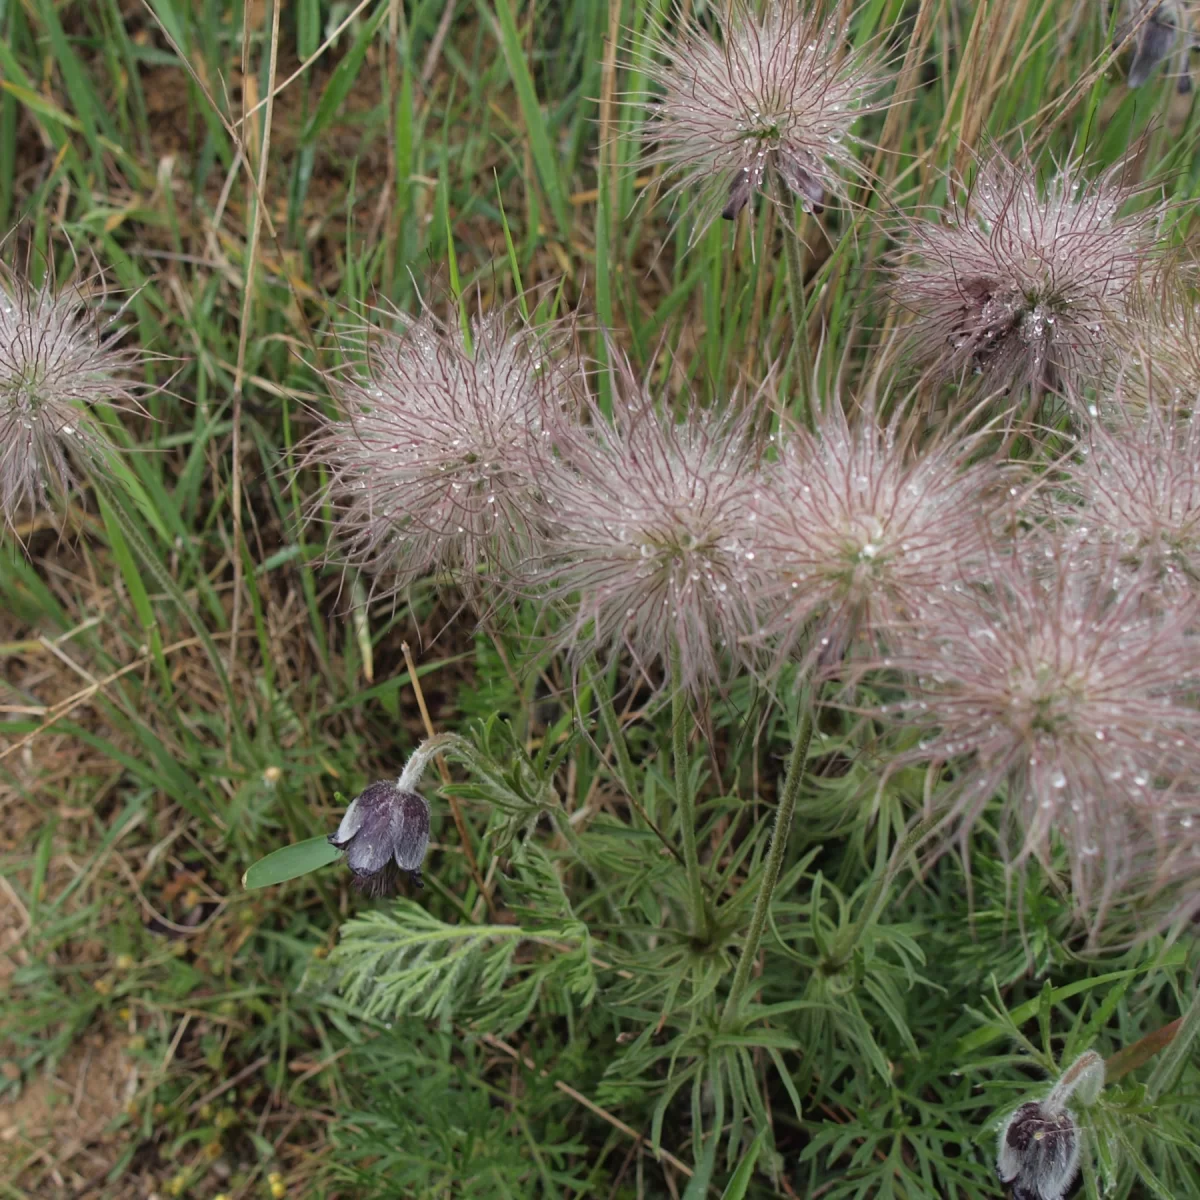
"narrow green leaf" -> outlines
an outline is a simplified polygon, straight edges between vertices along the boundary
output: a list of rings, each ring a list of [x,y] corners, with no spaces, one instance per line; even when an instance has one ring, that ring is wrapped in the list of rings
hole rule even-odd
[[[720,1137],[718,1132],[709,1137],[704,1151],[696,1166],[696,1170],[685,1191],[683,1200],[703,1200],[707,1195],[714,1167],[717,1149]]]
[[[260,859],[249,867],[243,875],[243,887],[247,890],[271,886],[302,876],[329,864],[336,860],[341,852],[332,845],[323,834],[301,842],[280,848]]]
[[[767,1138],[768,1130],[764,1128],[759,1131],[729,1181],[722,1195],[722,1200],[743,1200],[749,1187],[759,1156]]]
[[[326,128],[331,124],[340,111],[351,90],[363,63],[370,44],[387,14],[388,3],[381,3],[372,18],[365,23],[354,43],[335,69],[312,116],[302,131],[300,140],[302,144],[309,144]]]
[[[481,4],[481,10],[493,23],[505,57],[522,112],[535,164],[560,233],[565,238],[570,230],[569,211],[565,192],[558,174],[556,158],[551,143],[509,0],[496,0],[496,10],[494,18]]]

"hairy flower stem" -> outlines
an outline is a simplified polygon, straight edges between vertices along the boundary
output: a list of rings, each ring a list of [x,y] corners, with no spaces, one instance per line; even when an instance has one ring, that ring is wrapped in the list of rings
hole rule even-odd
[[[723,1023],[731,1019],[737,1012],[753,968],[766,924],[773,895],[781,870],[797,802],[806,770],[806,762],[814,726],[814,712],[817,694],[814,690],[802,696],[800,723],[789,760],[772,833],[764,875],[758,885],[758,893],[750,927],[723,1012]]]
[[[805,404],[804,423],[811,428],[816,415],[812,410],[812,367],[808,341],[808,327],[805,313],[803,249],[805,248],[801,236],[805,222],[802,215],[798,224],[790,223],[782,232],[786,253],[789,302],[793,313],[794,339],[792,350],[797,357]]]
[[[687,876],[693,934],[704,942],[709,940],[712,930],[709,910],[701,878],[696,837],[696,806],[691,784],[688,747],[688,728],[689,712],[686,693],[683,687],[679,648],[674,646],[670,655],[673,753],[677,803],[680,815],[684,863]]]

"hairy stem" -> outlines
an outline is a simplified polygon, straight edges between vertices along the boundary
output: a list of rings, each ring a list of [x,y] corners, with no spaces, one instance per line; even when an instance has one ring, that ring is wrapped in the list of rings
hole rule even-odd
[[[811,426],[815,416],[811,394],[812,386],[812,365],[809,352],[807,320],[805,316],[803,251],[805,247],[801,237],[804,219],[800,218],[798,226],[793,213],[793,222],[783,229],[782,234],[786,254],[789,303],[793,314],[794,341],[792,351],[796,354],[803,398],[805,402],[804,421]]]
[[[674,647],[671,654],[671,689],[673,762],[676,786],[676,798],[680,816],[684,862],[687,878],[693,934],[707,941],[711,933],[709,913],[701,878],[696,837],[696,802],[692,791],[688,747],[688,724],[689,714],[687,700],[682,684],[682,675],[678,647]]]
[[[750,978],[766,924],[773,895],[781,870],[796,806],[805,773],[807,756],[813,733],[816,693],[812,692],[801,699],[800,723],[789,760],[772,833],[764,874],[761,880],[750,927],[725,1006],[723,1016],[726,1021],[736,1013]]]

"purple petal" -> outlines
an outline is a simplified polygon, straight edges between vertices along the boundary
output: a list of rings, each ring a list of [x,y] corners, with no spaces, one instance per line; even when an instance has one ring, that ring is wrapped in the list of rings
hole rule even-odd
[[[397,835],[394,846],[394,860],[401,869],[418,873],[428,848],[430,833],[430,812],[428,804],[420,794],[408,792],[399,794],[397,809],[399,816]]]
[[[373,874],[381,869],[392,856],[399,830],[400,818],[397,801],[401,794],[392,782],[379,782],[371,785],[362,792],[355,802],[356,809],[361,815],[357,830],[344,846],[347,863],[356,875]]]
[[[365,818],[365,810],[356,797],[348,807],[336,832],[328,837],[329,842],[339,849],[343,848],[351,840],[361,827]]]

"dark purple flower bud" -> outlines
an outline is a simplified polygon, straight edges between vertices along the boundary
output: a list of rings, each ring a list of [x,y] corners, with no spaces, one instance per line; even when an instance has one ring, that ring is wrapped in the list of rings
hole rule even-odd
[[[1011,1186],[1012,1200],[1063,1200],[1078,1172],[1080,1161],[1080,1136],[1075,1117],[1066,1105],[1073,1098],[1085,1106],[1095,1102],[1104,1084],[1104,1063],[1094,1051],[1086,1051],[1068,1068],[1044,1101],[1023,1103],[1011,1116],[1001,1132],[998,1149],[997,1172],[1001,1182]]]
[[[418,887],[422,886],[421,866],[429,844],[430,828],[430,811],[428,803],[419,793],[403,789],[393,782],[384,781],[371,784],[350,804],[336,833],[329,836],[330,843],[345,852],[347,862],[360,888],[371,896],[387,895],[394,889],[400,871],[405,871]]]
[[[1179,34],[1173,3],[1158,3],[1148,17],[1143,16],[1148,5],[1142,4],[1138,11],[1132,14],[1132,19],[1142,21],[1135,40],[1133,58],[1128,71],[1127,81],[1130,88],[1137,88],[1146,83],[1158,65],[1172,54]],[[1115,44],[1119,45],[1128,35],[1131,22],[1127,22],[1118,29]],[[1140,7],[1130,4],[1130,8]]]
[[[1075,1177],[1079,1161],[1079,1139],[1074,1119],[1069,1111],[1047,1114],[1040,1103],[1030,1101],[1016,1110],[1005,1129],[999,1148],[997,1171],[1001,1182],[1012,1186],[1012,1200],[1060,1200]]]
[[[821,166],[811,154],[807,155],[809,165],[805,165],[800,158],[780,153],[777,165],[781,178],[792,191],[801,197],[805,208],[815,214],[822,213],[824,205],[824,187],[821,181]]]
[[[722,211],[721,215],[723,219],[731,221],[735,219],[739,213],[749,202],[753,195],[754,189],[754,182],[752,172],[747,168],[743,168],[736,173],[730,185],[727,204]]]

